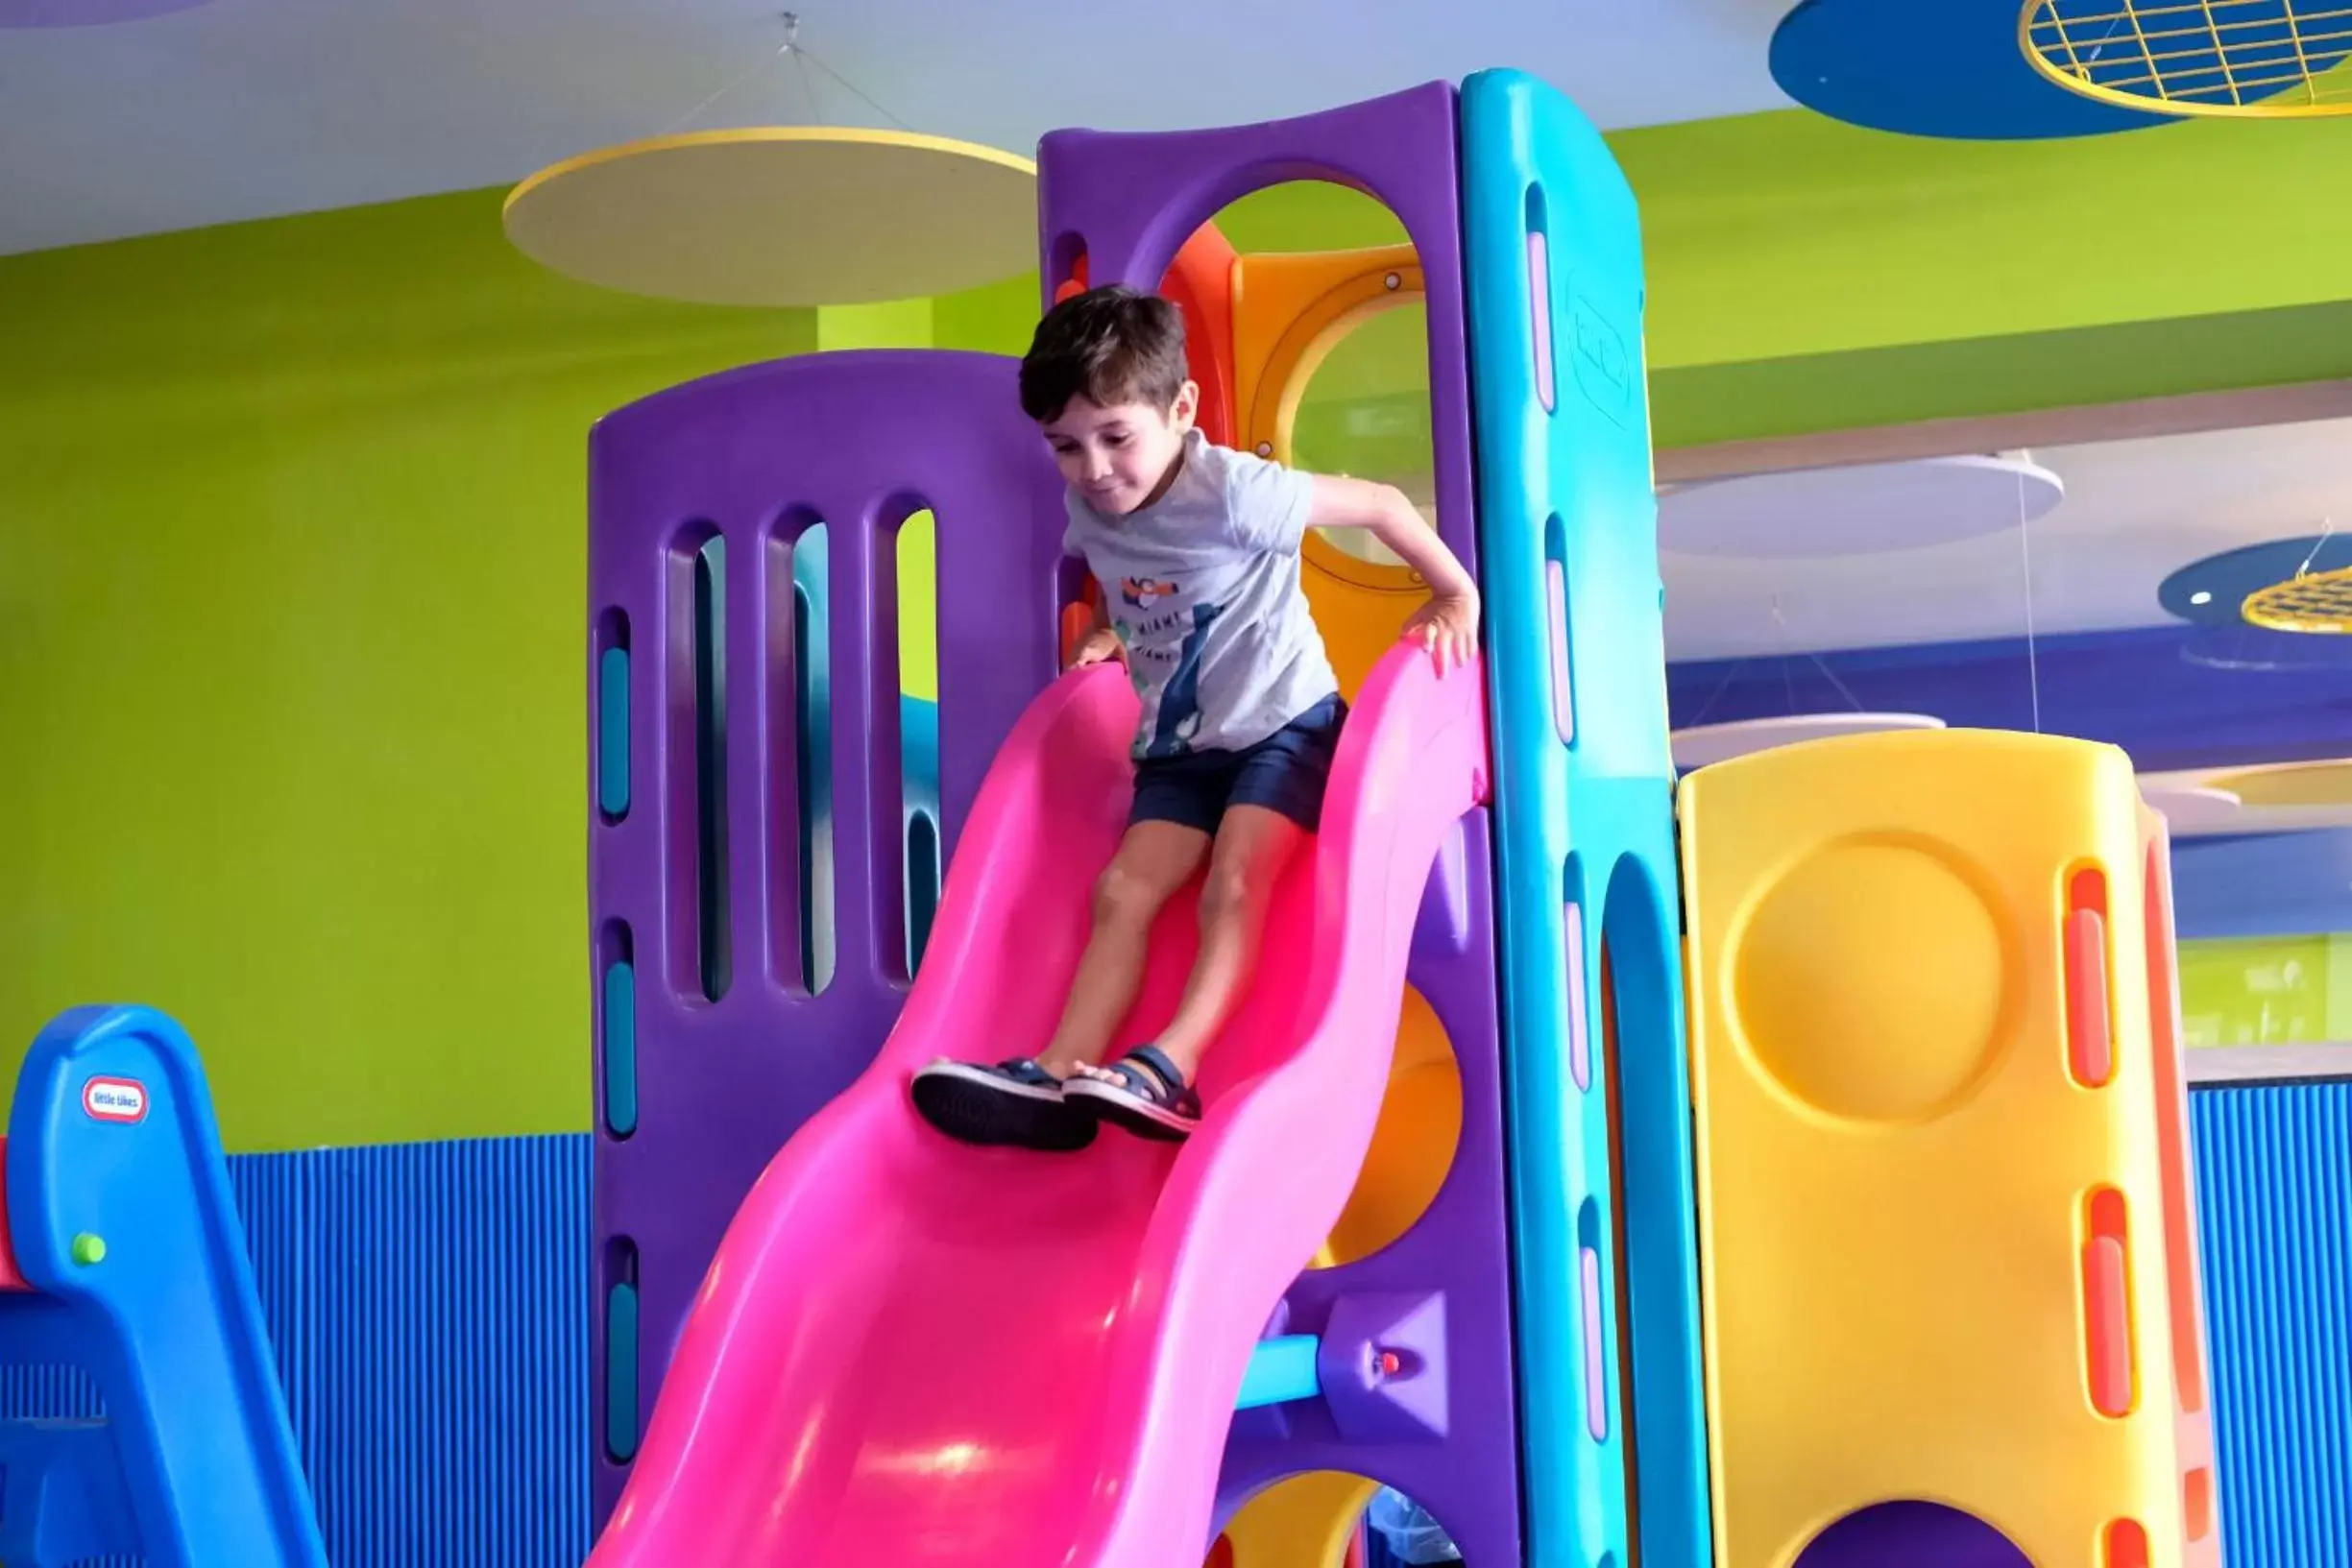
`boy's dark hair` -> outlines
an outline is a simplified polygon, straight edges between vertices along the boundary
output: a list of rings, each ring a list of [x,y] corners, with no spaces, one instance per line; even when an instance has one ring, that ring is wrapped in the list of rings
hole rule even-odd
[[[1039,423],[1056,419],[1074,398],[1081,397],[1102,407],[1142,402],[1163,410],[1173,405],[1188,375],[1183,319],[1178,308],[1164,298],[1113,284],[1086,291],[1055,304],[1040,322],[1018,374],[1022,410]]]

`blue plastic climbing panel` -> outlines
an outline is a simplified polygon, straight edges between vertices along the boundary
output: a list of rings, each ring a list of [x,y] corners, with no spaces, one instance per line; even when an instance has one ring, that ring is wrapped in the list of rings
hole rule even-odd
[[[1496,780],[1499,904],[1530,1562],[1540,1568],[1630,1568],[1629,1516],[1638,1516],[1644,1568],[1703,1568],[1711,1561],[1691,1170],[1659,570],[1642,340],[1644,289],[1637,212],[1627,182],[1594,128],[1557,91],[1520,72],[1474,75],[1462,89],[1467,279]]]

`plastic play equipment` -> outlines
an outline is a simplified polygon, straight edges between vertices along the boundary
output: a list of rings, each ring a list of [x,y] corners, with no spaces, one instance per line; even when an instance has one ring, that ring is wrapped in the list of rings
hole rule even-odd
[[[1314,862],[1285,893],[1259,993],[1210,1060],[1204,1128],[1178,1151],[1110,1139],[1070,1158],[961,1148],[918,1123],[903,1095],[909,1068],[936,1052],[989,1058],[1033,1049],[1051,1025],[1126,798],[1124,684],[1103,671],[1056,680],[1057,651],[1081,575],[1059,552],[1061,492],[1001,357],[941,352],[836,353],[752,367],[663,392],[603,420],[591,446],[592,668],[599,672],[591,860],[597,1007],[595,1489],[611,1522],[595,1564],[1062,1564],[1069,1568],[1328,1568],[1344,1558],[1376,1483],[1425,1507],[1476,1568],[1783,1568],[1804,1532],[1745,1502],[1791,1461],[1723,1335],[1765,1298],[1775,1333],[1809,1335],[1806,1439],[1820,1441],[1887,1339],[1844,1333],[1843,1279],[1821,1263],[1842,1206],[1812,1199],[1809,1264],[1764,1282],[1783,1194],[1746,1145],[1694,1146],[1642,339],[1643,276],[1633,198],[1595,131],[1531,77],[1495,71],[1290,122],[1175,135],[1055,133],[1040,149],[1045,299],[1085,279],[1169,288],[1187,311],[1195,373],[1228,400],[1235,440],[1282,455],[1301,381],[1348,321],[1410,299],[1427,309],[1435,522],[1487,593],[1486,666],[1443,681],[1394,639],[1422,585],[1310,539],[1306,591],[1356,705]],[[2120,1385],[2049,1381],[2082,1315],[2048,1292],[1986,1289],[1978,1335],[2028,1343],[2044,1447],[1948,1465],[1961,1435],[1813,1474],[1808,1564],[1931,1560],[1940,1502],[1971,1477],[2049,1489],[2114,1438],[2059,1409]],[[919,513],[934,519],[937,595],[936,828],[949,882],[919,977],[909,984],[909,802],[898,672],[894,530]],[[1386,202],[1411,244],[1350,255],[1236,257],[1200,228],[1248,190],[1298,177],[1340,181]],[[2173,1549],[2210,1507],[2210,1443],[2185,1392],[2178,1422],[2132,1425],[2132,1486],[2099,1491],[2144,1530],[2115,1533],[2105,1568],[2203,1568]],[[1825,844],[1908,832],[1871,738],[1807,747],[1809,830]],[[1919,1214],[1981,1209],[1964,1234],[2047,1242],[2049,1185],[2012,1192],[1947,1161],[1907,1190]],[[2169,1113],[2120,1066],[2112,1118],[2056,1124],[2036,1171],[2085,1170]],[[825,736],[812,740],[795,590],[815,524],[825,525]],[[1747,915],[1727,862],[1778,840],[1757,822],[1686,844],[1685,874],[1735,934]],[[1821,953],[1795,956],[1770,996],[1896,994]],[[1145,1028],[1188,961],[1191,919],[1176,909],[1155,940]],[[2168,1517],[2139,1482],[2170,1465],[2206,1491]],[[2155,1411],[2170,1366],[2144,1336],[2129,1387]],[[1986,765],[2004,738],[1952,734],[1954,778]],[[1870,935],[1869,890],[1838,887],[1823,907]],[[2170,1061],[2174,1040],[2117,1037],[2113,1061]],[[2112,1304],[2115,1251],[2097,1229],[2082,1256]],[[1885,1256],[1945,1261],[1901,1216]],[[1737,1032],[1707,1013],[1695,1038],[1738,1061]],[[812,921],[836,936],[829,976],[802,957]],[[1952,991],[1929,942],[1918,996]],[[2100,861],[2121,909],[2131,863]],[[1866,1038],[1900,1057],[1902,1021]],[[1978,1304],[1953,1280],[1947,1317]],[[1721,1215],[1758,1205],[1735,1239]]]
[[[1084,936],[1089,884],[1117,843],[1136,705],[1123,674],[1103,668],[1069,676],[1039,698],[1006,741],[967,821],[927,962],[888,1044],[858,1082],[808,1125],[766,1170],[723,1240],[597,1564],[1146,1561],[1170,1540],[1207,1540],[1217,1469],[1258,1327],[1342,1209],[1371,1134],[1425,877],[1457,819],[1482,800],[1486,771],[1481,681],[1474,667],[1438,681],[1424,656],[1400,648],[1369,682],[1340,754],[1317,855],[1277,902],[1263,982],[1222,1045],[1204,1085],[1219,1112],[1183,1155],[1123,1140],[1070,1161],[959,1147],[919,1124],[906,1102],[907,1073],[983,1027],[1021,1050],[1049,1034]],[[1356,1398],[1375,1418],[1387,1397],[1376,1357],[1426,1359],[1443,1350],[1372,1315],[1349,1347],[1370,1360]],[[1142,1021],[1171,1012],[1189,957],[1179,910],[1156,951]],[[1407,1420],[1426,1381],[1401,1376]]]
[[[70,1011],[33,1043],[17,1083],[5,1151],[7,1229],[0,1241],[0,1362],[61,1370],[98,1410],[71,1419],[0,1421],[0,1559],[13,1568],[62,1568],[95,1557],[133,1554],[150,1568],[326,1568],[325,1550],[298,1463],[200,1064],[186,1035],[167,1018],[142,1007]]]
[[[992,756],[1056,666],[1054,630],[1073,576],[1058,553],[1059,485],[1017,404],[1009,361],[947,353],[836,354],[752,368],[661,394],[601,422],[592,456],[594,659],[626,652],[627,701],[600,703],[605,780],[591,845],[599,971],[598,1403],[606,1430],[597,1485],[615,1503],[691,1305],[733,1212],[780,1146],[872,1064],[905,1000],[897,718],[889,536],[900,518],[927,509],[937,519],[939,824],[952,865]],[[1393,1085],[1370,1134],[1381,1163],[1286,1266],[1295,1275],[1322,1242],[1325,1266],[1269,1289],[1234,1345],[1185,1339],[1187,1364],[1213,1373],[1259,1338],[1314,1341],[1318,1360],[1343,1371],[1377,1337],[1397,1365],[1352,1403],[1341,1375],[1234,1417],[1214,1515],[1222,1519],[1282,1476],[1371,1468],[1446,1514],[1457,1539],[1506,1561],[1519,1555],[1488,811],[1472,808],[1443,851],[1444,920],[1424,923],[1383,1011],[1411,1020],[1390,1073],[1392,1025],[1361,1070]],[[1052,291],[1084,259],[1095,279],[1152,281],[1223,202],[1279,168],[1333,169],[1388,200],[1421,253],[1435,374],[1449,387],[1436,438],[1439,526],[1466,561],[1480,555],[1471,525],[1456,91],[1441,84],[1302,122],[1186,136],[1053,136],[1043,151]],[[796,538],[821,519],[828,538],[833,857],[845,868],[831,913],[839,956],[830,984],[812,996],[798,981],[792,639],[779,615]],[[1309,583],[1327,637],[1368,655],[1390,645],[1417,589],[1324,575]],[[723,626],[698,625],[694,562],[714,535],[728,538]],[[714,1001],[702,954],[715,942],[732,953],[734,981]],[[743,1481],[719,1445],[689,1443],[685,1460]],[[1496,77],[1467,93],[1543,94],[1525,78]],[[1362,1147],[1343,1121],[1330,1133],[1351,1175]],[[693,651],[709,637],[723,642],[723,683]],[[1346,1539],[1353,1514],[1300,1526]],[[1220,1144],[1204,1134],[1178,1161],[1207,1159]],[[1239,1382],[1212,1401],[1222,1430]],[[725,746],[698,739],[721,716]],[[1237,1525],[1236,1545],[1271,1537]]]
[[[1869,1507],[1932,1499],[1993,1525],[2011,1541],[1950,1561],[1985,1564],[2081,1562],[2095,1540],[2108,1568],[2200,1567],[2220,1562],[2163,821],[2142,805],[2127,757],[2114,748],[2038,736],[1927,731],[1847,737],[1755,754],[1694,774],[1681,800],[1695,1000],[1692,1017],[1717,1522],[1729,1563],[1786,1562],[1825,1521]],[[1808,1568],[1887,1560],[1825,1543],[1803,1557]],[[1919,1513],[1920,1535],[1949,1534],[1952,1525]]]

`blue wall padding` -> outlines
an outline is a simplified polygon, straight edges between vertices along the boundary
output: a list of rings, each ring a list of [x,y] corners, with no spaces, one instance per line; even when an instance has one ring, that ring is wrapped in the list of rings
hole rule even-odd
[[[2198,1090],[2190,1097],[2218,1443],[2224,1558],[2233,1568],[2286,1568],[2352,1562],[2352,1081]]]
[[[590,1437],[587,1387],[591,1142],[587,1134],[327,1149],[233,1157],[228,1162],[301,1456],[334,1568],[575,1568],[588,1553]],[[98,1414],[92,1387],[59,1367],[0,1370],[0,1417]]]

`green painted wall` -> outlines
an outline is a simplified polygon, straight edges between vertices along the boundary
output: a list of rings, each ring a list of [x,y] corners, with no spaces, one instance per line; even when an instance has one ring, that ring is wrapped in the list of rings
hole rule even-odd
[[[588,1121],[582,806],[583,445],[595,415],[654,389],[732,364],[818,348],[924,344],[1019,352],[1036,315],[1034,277],[926,302],[812,314],[672,308],[567,285],[507,249],[490,191],[0,260],[0,721],[10,741],[0,792],[0,1069],[53,1010],[94,998],[147,1000],[182,1015],[206,1049],[232,1148],[579,1128]],[[2072,144],[1976,146],[1877,136],[1792,113],[1635,132],[1612,138],[1644,202],[1651,265],[1655,421],[1668,445],[2352,374],[2352,204],[2328,199],[2340,172],[2341,127],[2195,126]],[[1331,187],[1291,187],[1237,204],[1226,226],[1244,249],[1378,243],[1395,234],[1385,216]],[[1334,405],[1411,400],[1418,335],[1394,326],[1334,362]]]
[[[495,194],[473,194],[0,260],[0,1073],[54,1010],[85,1001],[139,1000],[172,1010],[206,1049],[227,1141],[235,1149],[585,1127],[589,1117],[584,840],[584,448],[598,414],[687,376],[814,345],[812,316],[669,307],[565,284],[504,245]]]
[[[2352,1041],[2352,932],[2271,938],[2191,940],[2179,944],[2179,972],[2185,1042],[2195,1049]]]
[[[2341,122],[2197,123],[2059,143],[1967,143],[1881,135],[1795,110],[1621,132],[1608,137],[1641,200],[1650,274],[1649,347],[1656,438],[1666,447],[2352,375],[2352,201],[2331,200],[2352,150]],[[1380,244],[1401,237],[1392,219],[1336,186],[1290,185],[1236,203],[1219,221],[1241,250]],[[1034,277],[939,302],[934,325],[940,345],[1018,351],[1037,308]],[[1392,381],[1414,345],[1397,333],[1387,356],[1359,354],[1359,371]]]
[[[1610,138],[1642,202],[1651,273],[1651,361],[1658,368],[1755,361],[2312,304],[2352,298],[2352,202],[2335,199],[2351,151],[2341,123],[2201,123],[2057,142],[1974,143],[1882,135],[1796,110],[1621,133]]]

